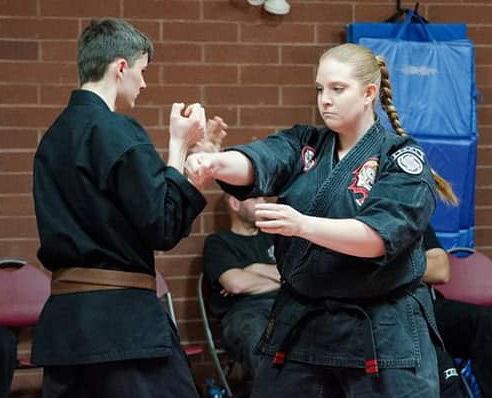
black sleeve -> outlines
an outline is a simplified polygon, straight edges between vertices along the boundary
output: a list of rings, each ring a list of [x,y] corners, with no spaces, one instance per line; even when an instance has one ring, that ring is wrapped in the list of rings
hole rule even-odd
[[[301,144],[302,136],[311,127],[307,126],[294,126],[293,128],[281,131],[262,140],[255,141],[249,144],[236,146],[225,150],[234,150],[242,153],[250,160],[254,171],[254,184],[250,186],[236,186],[217,181],[222,189],[241,200],[247,199],[248,197],[269,196],[276,196],[292,177],[299,172],[301,151]]]
[[[118,201],[126,216],[153,250],[168,250],[174,247],[181,239],[190,233],[192,223],[205,206],[206,201],[199,191],[182,175],[174,168],[166,166],[152,144],[142,144],[134,147],[125,152],[113,166],[108,177],[108,188],[111,192],[114,200]]]
[[[415,175],[411,174],[401,169],[394,160],[388,158],[382,168],[381,173],[374,185],[356,218],[368,225],[382,237],[385,245],[386,255],[375,262],[383,264],[392,260],[414,243],[417,238],[422,236],[429,223],[435,207],[435,198],[434,185],[429,168],[424,163],[422,173]]]
[[[433,228],[430,224],[424,234],[423,243],[424,249],[425,251],[436,248],[440,248],[443,249],[443,248],[437,237]]]

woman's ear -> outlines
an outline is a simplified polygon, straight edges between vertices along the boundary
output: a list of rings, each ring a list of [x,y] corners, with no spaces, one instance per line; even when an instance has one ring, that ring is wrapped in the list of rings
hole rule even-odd
[[[365,91],[365,95],[366,105],[370,105],[371,104],[375,101],[377,93],[377,87],[375,84],[371,83],[370,85],[369,83]]]

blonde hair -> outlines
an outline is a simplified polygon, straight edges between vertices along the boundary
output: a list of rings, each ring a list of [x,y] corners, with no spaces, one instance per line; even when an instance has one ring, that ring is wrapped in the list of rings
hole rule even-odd
[[[352,74],[354,78],[364,86],[371,84],[376,85],[381,103],[393,128],[398,135],[403,136],[408,134],[402,126],[398,112],[393,102],[389,73],[386,63],[383,57],[375,55],[369,48],[355,44],[347,43],[332,48],[323,53],[319,62],[327,58],[333,58],[340,62],[348,64],[352,67]],[[442,177],[432,169],[431,170],[440,197],[443,201],[454,205],[458,204],[458,200],[452,189],[451,185]]]

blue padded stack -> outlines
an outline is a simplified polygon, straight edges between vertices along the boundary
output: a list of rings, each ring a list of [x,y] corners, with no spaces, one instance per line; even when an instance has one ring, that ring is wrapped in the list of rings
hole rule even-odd
[[[399,111],[403,127],[423,146],[432,167],[451,183],[460,203],[458,207],[451,206],[439,201],[432,222],[434,228],[441,242],[446,249],[457,246],[474,247],[474,236],[475,214],[474,197],[476,174],[477,144],[476,111],[476,89],[474,49],[467,39],[467,30],[465,24],[428,24],[423,27],[421,23],[408,24],[403,32],[401,23],[352,23],[347,26],[347,41],[361,44],[370,48],[377,54],[384,55],[389,69],[394,103]],[[444,79],[438,74],[446,68],[454,68],[459,71],[455,79]],[[433,41],[433,46],[427,59],[423,58],[421,49],[429,42],[429,36]],[[383,123],[391,128],[384,111],[379,106],[377,111]],[[435,60],[450,49],[448,43],[452,41],[453,56]],[[458,59],[460,64],[450,67],[449,62],[457,63]],[[418,63],[413,63],[413,59],[419,59]],[[399,39],[394,38],[400,33]]]

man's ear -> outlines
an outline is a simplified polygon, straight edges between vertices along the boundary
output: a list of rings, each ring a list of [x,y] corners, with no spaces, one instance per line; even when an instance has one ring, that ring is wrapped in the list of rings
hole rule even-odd
[[[119,76],[125,71],[128,66],[128,63],[126,59],[122,58],[117,58],[114,62],[114,64],[116,71]]]
[[[371,83],[372,84],[368,84],[365,93],[366,104],[369,105],[373,103],[375,101],[377,93],[377,87],[375,84]]]
[[[228,201],[229,199],[229,205],[232,211],[236,213],[238,212],[240,205],[240,201],[234,197],[233,196],[229,196]]]

